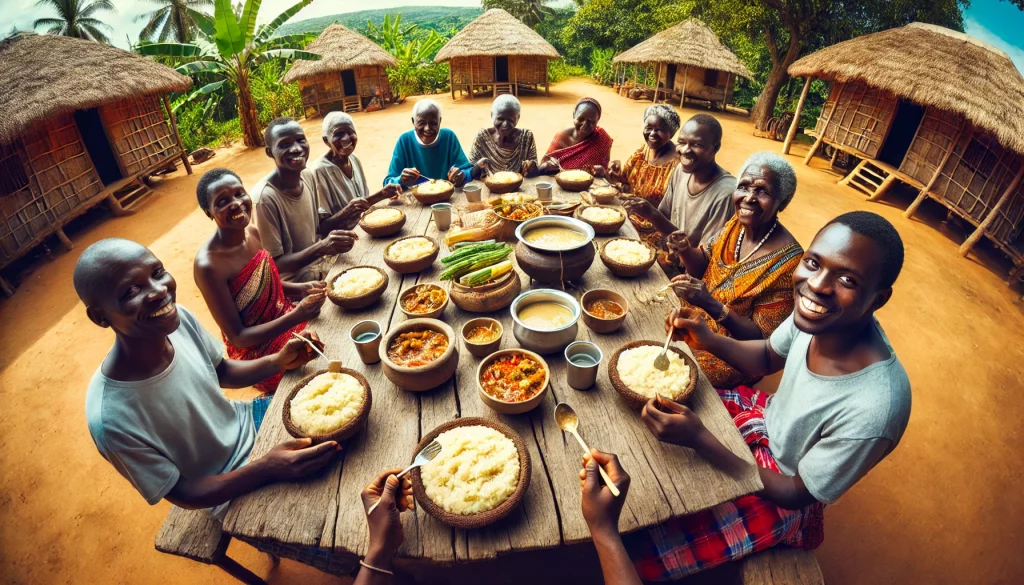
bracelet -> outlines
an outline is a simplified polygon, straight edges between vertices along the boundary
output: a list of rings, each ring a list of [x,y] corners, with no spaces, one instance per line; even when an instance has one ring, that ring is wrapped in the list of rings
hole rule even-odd
[[[358,563],[362,566],[372,571],[384,574],[393,576],[395,574],[391,571],[387,570],[376,567],[368,564],[361,559]]]
[[[714,320],[719,324],[723,323],[730,313],[730,309],[729,309],[728,305],[723,303],[723,308],[721,314]]]

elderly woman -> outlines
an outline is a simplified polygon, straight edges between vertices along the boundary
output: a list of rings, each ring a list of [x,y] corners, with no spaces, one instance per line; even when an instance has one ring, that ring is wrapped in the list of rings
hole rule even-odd
[[[441,127],[441,109],[438,103],[430,99],[421,99],[414,105],[412,117],[413,129],[402,134],[396,144],[384,184],[399,184],[405,188],[432,179],[446,179],[458,187],[466,182],[473,167],[467,158],[456,135],[449,129]]]
[[[335,111],[324,116],[322,128],[322,139],[330,150],[303,170],[307,183],[314,188],[320,221],[320,232],[325,235],[336,229],[349,230],[354,228],[361,214],[371,205],[385,199],[397,197],[401,191],[399,185],[388,185],[371,196],[360,160],[354,153],[358,139],[354,121],[347,113]]]
[[[520,173],[524,176],[531,176],[537,172],[537,151],[533,133],[529,130],[517,128],[522,106],[516,96],[504,94],[495,99],[491,107],[492,127],[482,129],[478,132],[470,153],[470,161],[474,164],[473,177],[478,178],[490,172],[509,171]]]
[[[686,273],[673,279],[673,289],[683,302],[683,307],[703,318],[713,332],[740,340],[765,339],[793,312],[794,305],[792,277],[803,253],[802,247],[778,219],[778,213],[785,209],[795,194],[797,182],[793,167],[781,156],[766,151],[751,155],[742,168],[732,200],[736,215],[727,221],[723,229],[700,248],[691,247],[688,239],[677,231],[668,243],[686,269]],[[699,350],[693,352],[699,365],[714,387],[731,389],[739,385],[750,385],[758,380],[746,377],[720,358],[705,351]]]
[[[643,130],[644,144],[622,166],[617,160],[610,164],[609,181],[618,184],[623,193],[630,193],[633,197],[624,202],[629,212],[629,219],[639,233],[641,239],[653,247],[658,253],[659,264],[669,272],[672,268],[669,253],[663,242],[663,236],[651,220],[634,210],[640,202],[647,202],[654,208],[658,207],[668,188],[670,178],[680,158],[672,141],[680,126],[680,118],[673,108],[662,104],[649,106],[644,113]]]
[[[597,126],[601,116],[601,106],[595,99],[586,97],[579,100],[573,110],[573,126],[556,134],[540,165],[542,174],[555,174],[561,169],[582,169],[602,177],[606,172],[609,161],[613,139],[601,128]]]

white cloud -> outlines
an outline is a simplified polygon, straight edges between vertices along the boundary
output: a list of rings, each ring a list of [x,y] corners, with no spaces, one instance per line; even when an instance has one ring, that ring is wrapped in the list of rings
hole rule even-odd
[[[1001,50],[1007,54],[1016,66],[1019,72],[1024,76],[1024,48],[1013,44],[1005,40],[982,25],[975,18],[967,17],[965,20],[965,32],[970,35]]]

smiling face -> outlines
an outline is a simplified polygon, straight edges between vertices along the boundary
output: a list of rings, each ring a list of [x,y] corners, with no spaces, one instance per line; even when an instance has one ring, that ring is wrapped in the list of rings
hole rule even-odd
[[[672,131],[669,125],[661,118],[655,115],[650,115],[645,119],[643,131],[644,140],[652,150],[658,150],[671,141],[672,137]]]
[[[209,207],[204,210],[208,216],[212,218],[221,229],[243,229],[250,224],[252,208],[252,202],[240,180],[233,175],[227,174],[208,185],[209,201]]]
[[[574,128],[579,140],[584,140],[590,137],[596,129],[600,118],[600,114],[597,108],[588,103],[584,103],[577,108],[574,114]]]
[[[738,182],[732,198],[738,222],[749,230],[753,230],[763,225],[768,225],[774,221],[781,203],[778,193],[778,182],[774,172],[770,168],[759,166],[750,166],[743,173]]]
[[[815,335],[860,323],[887,302],[893,292],[891,287],[879,289],[881,273],[878,267],[883,263],[883,252],[875,241],[841,224],[831,224],[822,229],[806,251],[793,275],[795,302],[794,320],[798,330]]]
[[[440,128],[441,118],[438,112],[434,109],[430,108],[415,115],[412,119],[415,133],[422,143],[427,144],[432,144],[437,138]]]
[[[110,327],[123,337],[148,340],[166,337],[179,327],[179,317],[175,303],[176,281],[164,268],[162,263],[146,247],[136,245],[122,249],[116,259],[109,258],[97,270],[101,272],[96,275],[96,289],[87,308],[87,313],[92,321],[101,326]]]
[[[328,145],[335,157],[349,157],[355,150],[358,138],[355,128],[352,124],[346,121],[338,123],[329,128],[327,135],[323,137],[324,142]]]
[[[266,149],[267,155],[274,159],[277,168],[298,172],[304,169],[309,156],[310,148],[302,127],[295,120],[274,127],[271,131]]]
[[[514,132],[519,120],[519,115],[514,108],[509,107],[498,111],[492,115],[492,123],[498,134],[503,137],[508,137]]]
[[[720,142],[716,142],[711,128],[694,121],[688,121],[681,130],[677,142],[676,150],[680,158],[680,163],[684,171],[691,174],[705,169],[716,164],[715,158],[720,146]]]

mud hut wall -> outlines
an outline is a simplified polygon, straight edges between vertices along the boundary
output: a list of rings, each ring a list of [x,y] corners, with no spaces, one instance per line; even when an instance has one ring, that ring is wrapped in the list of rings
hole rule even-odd
[[[897,107],[897,99],[893,94],[860,82],[848,84],[840,93],[838,84],[833,84],[829,94],[829,99],[818,119],[816,130],[819,136],[823,135],[825,141],[845,147],[859,153],[864,158],[876,158],[889,132]]]
[[[37,123],[15,141],[0,146],[0,266],[4,266],[21,255],[25,250],[35,245],[93,202],[103,190],[103,185],[85,148],[72,114],[68,113]]]
[[[925,111],[917,132],[899,169],[903,173],[917,180],[922,184],[927,185],[935,173],[956,137],[963,122],[962,116],[929,105]]]
[[[378,89],[380,89],[382,95],[387,95],[389,88],[386,72],[382,66],[363,66],[355,68],[355,74],[358,92],[360,97],[371,98],[375,96]]]
[[[677,62],[675,78],[671,90],[678,95],[683,91],[685,82],[686,95],[690,98],[719,102],[727,99],[730,95],[730,90],[732,86],[731,77],[726,71],[710,70]],[[668,64],[662,63],[659,68],[655,63],[655,69],[660,69],[658,83],[659,87],[666,88],[668,83]],[[707,84],[710,80],[713,84]]]
[[[547,69],[547,58],[542,56],[515,56],[510,58],[510,74],[510,78],[523,85],[531,86],[544,85],[548,84]]]
[[[100,107],[99,111],[112,146],[126,177],[132,177],[180,153],[179,147],[162,109],[157,94],[117,101]]]
[[[302,79],[298,81],[303,109],[306,117],[312,117],[332,111],[343,109],[344,92],[340,72],[328,72],[309,78]]]
[[[450,67],[453,83],[457,85],[468,85],[472,81],[473,86],[480,85],[493,84],[494,80],[494,56],[472,56],[470,57],[461,57],[453,58],[450,62]],[[472,69],[472,78],[469,70]]]

